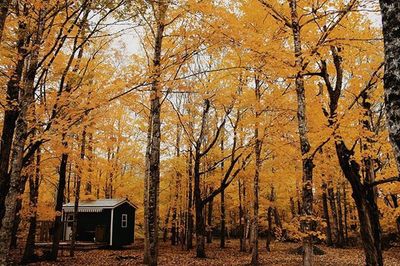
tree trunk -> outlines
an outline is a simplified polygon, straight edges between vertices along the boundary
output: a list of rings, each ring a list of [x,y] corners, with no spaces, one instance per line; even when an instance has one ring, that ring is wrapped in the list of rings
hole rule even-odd
[[[22,74],[23,72],[25,60],[28,53],[26,50],[27,42],[25,34],[26,28],[26,23],[21,21],[18,25],[18,34],[17,49],[18,53],[16,65],[12,74],[7,84],[6,98],[7,102],[7,107],[4,113],[2,133],[0,147],[0,222],[4,216],[5,208],[5,199],[9,190],[10,180],[10,157],[16,124],[15,124],[20,112],[18,108],[19,93],[21,89]]]
[[[179,169],[176,173],[175,188],[174,203],[172,214],[172,218],[171,239],[171,243],[172,245],[176,245],[178,244],[179,234],[179,222],[180,220],[178,216],[178,212],[177,207],[179,199],[179,192],[181,181],[182,175]],[[177,124],[176,141],[176,157],[180,159],[180,147],[181,133],[181,129],[180,124]]]
[[[220,204],[221,214],[220,233],[220,248],[225,248],[225,244],[226,228],[226,220],[225,201],[225,192],[224,189],[221,193],[221,199]]]
[[[334,246],[337,246],[339,242],[339,238],[338,221],[338,215],[336,205],[335,197],[334,192],[334,188],[333,188],[331,183],[330,182],[328,189],[328,197],[332,213],[332,226],[333,240]]]
[[[167,240],[168,235],[168,231],[169,219],[171,211],[171,207],[168,207],[167,215],[166,216],[164,225],[163,234],[163,242],[166,242]]]
[[[345,235],[344,244],[347,245],[348,243],[348,205],[347,201],[346,186],[344,182],[343,184],[343,196],[344,214],[344,223]]]
[[[343,247],[344,243],[344,237],[343,218],[343,214],[341,204],[341,197],[340,188],[338,185],[336,195],[337,195],[337,199],[338,215],[338,237],[339,235],[338,242],[338,247]]]
[[[297,114],[299,135],[302,159],[302,180],[303,184],[302,191],[302,198],[303,202],[302,211],[302,215],[305,216],[301,224],[302,229],[307,236],[303,237],[303,247],[304,251],[303,256],[303,266],[309,266],[313,265],[313,259],[312,236],[307,233],[312,232],[314,228],[314,223],[312,219],[313,213],[313,170],[314,166],[312,158],[308,153],[310,152],[311,148],[307,134],[308,130],[308,124],[306,114],[306,99],[304,83],[304,78],[302,72],[304,67],[301,38],[301,29],[297,9],[297,0],[289,0],[289,4],[291,12],[291,26],[293,34],[293,38],[295,58],[295,66],[298,71],[295,82],[297,98]]]
[[[11,2],[11,0],[0,0],[0,44],[2,41],[3,33],[7,16],[8,14],[9,6]]]
[[[383,265],[381,242],[381,230],[379,220],[379,211],[376,202],[374,189],[366,185],[361,183],[362,178],[359,173],[360,169],[360,166],[352,157],[353,152],[346,147],[342,140],[336,143],[336,149],[340,164],[346,179],[350,182],[353,191],[352,195],[357,208],[360,225],[360,231],[366,258],[366,265],[371,266],[378,266]]]
[[[15,223],[15,216],[17,208],[18,200],[21,196],[21,186],[25,186],[25,180],[21,179],[21,174],[23,167],[23,160],[25,148],[25,144],[28,136],[28,123],[32,123],[31,114],[33,110],[35,89],[34,84],[37,68],[37,57],[43,29],[43,21],[41,18],[42,9],[40,11],[37,30],[33,43],[35,48],[28,52],[24,46],[28,44],[25,41],[26,21],[19,21],[19,27],[18,54],[23,59],[30,54],[31,56],[31,61],[27,69],[26,76],[21,85],[21,76],[19,72],[19,67],[23,68],[23,62],[18,61],[16,70],[12,76],[12,87],[17,90],[12,93],[20,93],[20,97],[17,108],[19,109],[18,116],[15,122],[15,136],[12,142],[11,167],[9,178],[9,190],[4,202],[1,207],[5,207],[4,216],[2,220],[2,225],[0,229],[0,264],[6,264],[7,262],[11,241],[12,229]],[[3,185],[2,189],[8,186],[8,180],[0,180],[6,181]],[[28,14],[28,9],[25,5],[24,10],[24,15]],[[1,169],[2,173],[6,173],[5,169]],[[1,161],[6,158],[2,157]],[[17,84],[13,84],[17,81]]]
[[[290,209],[291,211],[292,219],[296,217],[295,203],[294,202],[293,197],[290,197]]]
[[[388,126],[390,139],[394,150],[394,154],[396,159],[398,171],[400,174],[400,92],[400,67],[399,63],[400,53],[400,37],[399,33],[400,29],[400,18],[398,15],[400,12],[400,2],[392,0],[380,0],[380,4],[382,16],[383,32],[384,41],[385,61],[384,89],[385,93],[385,102],[387,122]]]
[[[221,213],[220,220],[221,218],[220,227],[220,248],[225,248],[226,227],[226,219],[225,200],[225,190],[222,190],[221,193],[220,198],[221,196],[220,203],[220,209]],[[220,147],[222,154],[224,151],[224,134],[222,134],[222,138],[221,140]],[[221,167],[222,173],[224,169],[224,164],[222,161]]]
[[[188,201],[187,220],[186,224],[187,228],[186,233],[186,250],[189,250],[193,248],[193,224],[194,226],[193,217],[193,199],[192,190],[193,184],[192,186],[193,178],[193,162],[192,147],[190,147],[188,157],[189,155],[188,162]]]
[[[258,243],[259,217],[259,178],[262,165],[261,157],[262,145],[262,141],[259,130],[259,118],[261,114],[261,110],[260,103],[261,99],[260,84],[259,80],[256,77],[255,82],[255,93],[257,101],[256,106],[256,113],[255,134],[254,139],[255,137],[255,146],[254,150],[255,156],[255,168],[253,188],[253,216],[252,229],[253,233],[252,246],[252,254],[251,265],[259,265]]]
[[[91,195],[92,193],[92,187],[93,169],[93,157],[94,159],[93,152],[93,133],[89,131],[88,134],[88,153],[87,157],[88,165],[88,175],[85,187],[85,194],[87,195]]]
[[[200,188],[200,146],[196,148],[196,152],[194,164],[194,192],[195,202],[196,224],[196,258],[206,258],[205,247],[205,227],[203,213],[203,207]]]
[[[207,239],[207,243],[212,243],[212,220],[213,204],[213,200],[211,200],[208,204],[208,219],[207,224],[208,230]],[[213,190],[211,189],[210,189],[211,191]]]
[[[61,156],[61,160],[59,170],[59,180],[58,184],[56,201],[55,210],[56,216],[54,221],[53,232],[52,247],[49,259],[55,261],[57,260],[59,247],[59,243],[61,238],[62,228],[62,208],[64,200],[64,193],[66,182],[66,173],[68,161],[68,153],[63,153]],[[65,133],[63,136],[62,144],[66,150],[68,145],[65,139]]]
[[[271,251],[270,247],[270,243],[272,238],[272,207],[269,207],[267,212],[267,216],[268,228],[267,233],[266,248],[269,253]]]
[[[171,235],[171,245],[177,245],[178,230],[177,227],[177,211],[175,206],[173,209],[172,218]]]
[[[326,224],[326,242],[328,246],[332,246],[332,237],[330,221],[328,206],[327,200],[326,187],[327,187],[325,181],[322,186],[323,192],[322,196],[323,208],[324,217]]]
[[[242,196],[242,191],[243,189],[244,192],[244,188],[242,189],[242,186],[243,186],[240,179],[238,181],[238,187],[239,205],[239,225],[240,235],[239,233],[240,241],[240,252],[246,252],[246,248],[245,243],[246,243],[245,234],[245,228],[243,204],[242,201],[243,201]]]
[[[80,157],[80,161],[77,167],[78,169],[75,191],[74,211],[72,231],[71,245],[70,250],[70,257],[74,257],[76,239],[77,235],[78,219],[78,210],[80,197],[81,183],[83,172],[82,166],[84,162],[86,151],[86,128],[84,127],[82,134],[81,146]]]
[[[12,147],[10,183],[9,191],[5,200],[5,210],[0,231],[0,264],[6,264],[8,257],[11,241],[12,229],[15,221],[14,220],[18,202],[21,195],[20,193],[21,181],[21,173],[23,166],[23,156],[28,133],[28,119],[30,108],[34,100],[34,88],[26,86],[21,93],[20,103],[19,104],[20,112],[16,122],[16,132]]]
[[[145,236],[149,241],[145,251],[146,264],[153,266],[157,265],[158,255],[158,229],[159,223],[158,219],[159,211],[159,196],[160,174],[160,153],[161,131],[161,86],[160,82],[161,74],[161,61],[162,45],[165,27],[164,20],[167,12],[168,4],[162,0],[153,5],[155,17],[156,35],[154,40],[153,71],[150,101],[150,115],[148,135],[149,144],[146,154],[146,165],[148,168],[146,171],[148,181],[147,210],[146,228]]]
[[[35,175],[30,175],[29,182],[30,193],[29,194],[30,201],[29,208],[30,206],[29,228],[23,256],[22,263],[27,263],[33,261],[35,258],[35,241],[37,221],[37,209],[39,190],[40,178],[41,180],[40,174],[40,170],[41,152],[39,148],[36,153]]]
[[[22,198],[18,198],[16,204],[16,208],[14,216],[14,220],[11,235],[11,240],[10,247],[11,249],[15,249],[17,248],[18,236],[18,232],[19,226],[21,221],[20,212],[22,208]],[[26,176],[25,178],[24,175],[21,178],[21,185],[23,182],[25,186],[25,182],[22,179],[26,179]],[[20,195],[23,195],[24,189],[19,191]]]

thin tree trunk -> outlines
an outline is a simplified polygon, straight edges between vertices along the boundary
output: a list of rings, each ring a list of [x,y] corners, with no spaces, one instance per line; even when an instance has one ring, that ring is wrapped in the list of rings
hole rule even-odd
[[[296,217],[295,203],[294,202],[293,197],[290,197],[290,209],[291,211],[292,219]]]
[[[256,112],[255,135],[254,134],[255,142],[255,151],[254,149],[255,157],[255,170],[253,188],[253,216],[252,229],[253,233],[252,246],[252,254],[251,265],[259,265],[258,243],[259,217],[259,179],[262,163],[261,158],[262,142],[259,130],[259,118],[261,114],[260,102],[261,100],[260,83],[257,77],[255,80],[255,93],[257,101],[256,106]]]
[[[338,215],[338,237],[339,235],[338,242],[338,247],[343,247],[344,243],[343,244],[344,239],[344,235],[343,220],[343,214],[341,204],[341,197],[340,188],[338,185],[336,195],[337,195],[337,199]]]
[[[334,190],[331,183],[330,182],[328,189],[328,197],[332,213],[332,225],[333,241],[335,246],[337,246],[339,242],[339,238],[338,221],[338,216],[337,212],[336,203],[335,199]]]
[[[158,1],[153,5],[155,17],[155,33],[153,63],[153,71],[151,92],[150,99],[150,109],[149,134],[148,138],[149,142],[146,154],[146,165],[148,168],[146,171],[148,182],[147,209],[147,216],[145,222],[147,224],[145,228],[146,232],[145,236],[149,241],[145,251],[145,263],[152,266],[157,265],[158,255],[158,229],[159,223],[158,219],[159,211],[159,194],[160,172],[160,153],[161,131],[161,86],[160,82],[161,74],[161,61],[162,45],[164,34],[165,25],[164,22],[168,6],[168,3],[164,1]]]
[[[220,232],[220,248],[225,248],[225,244],[226,228],[226,220],[225,201],[225,193],[226,192],[222,191],[220,197],[221,197],[220,204],[221,215]]]
[[[73,163],[69,162],[69,168],[68,173],[67,186],[66,201],[69,203],[71,200],[71,184],[72,168],[72,164]]]
[[[245,229],[244,216],[243,205],[242,200],[243,202],[242,195],[242,186],[241,179],[239,179],[238,182],[238,187],[239,205],[239,225],[240,235],[239,233],[240,241],[240,252],[244,252],[246,251],[245,244],[246,240],[245,239]]]
[[[267,233],[266,248],[269,253],[271,251],[270,247],[270,243],[272,238],[272,207],[269,207],[267,213],[267,218],[268,228]]]
[[[213,204],[213,200],[211,200],[208,204],[208,217],[207,224],[208,230],[207,239],[207,243],[212,243],[212,222]],[[212,191],[212,188],[209,189]]]
[[[74,212],[73,220],[72,233],[70,252],[70,256],[74,258],[75,247],[77,234],[78,220],[78,210],[80,197],[81,183],[82,176],[83,172],[82,166],[84,162],[86,151],[86,128],[84,128],[82,134],[81,146],[80,157],[80,163],[78,164],[77,171],[78,169],[75,191]]]
[[[196,150],[196,154],[194,164],[194,192],[195,202],[196,224],[196,257],[201,258],[206,258],[205,247],[205,226],[203,214],[203,206],[201,197],[200,184],[200,156],[199,152],[200,145]]]
[[[169,220],[171,211],[171,207],[168,207],[168,209],[164,224],[163,235],[163,242],[166,242],[167,241],[168,233]]]
[[[323,208],[324,217],[326,224],[326,242],[328,246],[331,246],[332,244],[332,235],[330,221],[329,212],[328,207],[326,190],[327,186],[325,182],[324,182],[322,186],[323,192],[322,196]]]
[[[343,196],[344,214],[344,225],[345,235],[344,244],[347,245],[348,243],[348,205],[347,201],[346,186],[344,182],[343,184]]]
[[[88,165],[88,175],[85,187],[85,193],[86,195],[90,195],[92,194],[93,170],[93,157],[94,159],[93,152],[93,133],[89,131],[88,134],[88,153],[87,157]]]
[[[55,261],[57,260],[59,247],[59,243],[61,239],[62,227],[62,208],[64,200],[64,193],[66,182],[66,170],[68,162],[68,153],[63,153],[61,156],[61,160],[59,170],[59,181],[57,191],[55,210],[56,215],[53,228],[53,232],[52,247],[49,259]],[[66,136],[64,133],[63,137],[62,144],[66,150],[68,146],[66,139],[65,141]]]
[[[297,9],[297,0],[289,0],[289,4],[291,12],[291,26],[293,33],[293,37],[295,57],[295,65],[299,72],[297,73],[295,82],[296,86],[297,102],[298,104],[297,109],[298,127],[302,158],[302,180],[303,184],[302,191],[302,198],[303,202],[302,211],[302,215],[306,217],[302,222],[302,229],[307,236],[303,237],[303,266],[309,266],[313,265],[313,249],[312,247],[313,243],[312,235],[308,234],[308,232],[312,232],[314,228],[314,223],[312,219],[313,213],[313,168],[314,166],[312,158],[308,153],[310,152],[311,148],[307,134],[308,130],[308,124],[306,114],[306,99],[304,82],[304,78],[302,72],[304,67],[301,38],[301,29]]]
[[[201,126],[200,135],[198,139],[195,144],[194,169],[194,195],[195,203],[196,225],[196,257],[201,258],[206,258],[205,247],[205,236],[206,238],[205,221],[203,215],[203,210],[204,206],[203,201],[201,195],[200,172],[201,148],[204,138],[204,131],[206,126],[207,120],[207,115],[209,111],[210,107],[210,101],[207,99],[205,99],[203,109],[201,121]]]
[[[190,147],[188,157],[189,155],[188,162],[188,201],[187,220],[186,241],[186,250],[189,250],[193,248],[193,224],[194,226],[193,217],[193,199],[192,190],[193,184],[192,186],[193,178],[193,162],[192,147]]]
[[[225,248],[226,228],[226,218],[225,199],[225,190],[222,190],[220,196],[221,197],[220,202],[220,209],[221,213],[220,220],[220,248]],[[222,154],[224,151],[224,130],[223,128],[221,136],[222,135],[220,146],[220,147]],[[221,166],[222,173],[224,170],[224,164],[222,161]]]

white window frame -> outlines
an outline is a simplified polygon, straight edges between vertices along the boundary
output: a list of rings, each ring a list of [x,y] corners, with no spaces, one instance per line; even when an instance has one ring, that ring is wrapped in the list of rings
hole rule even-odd
[[[122,214],[121,223],[121,227],[123,228],[127,228],[128,220],[128,215],[126,214]]]

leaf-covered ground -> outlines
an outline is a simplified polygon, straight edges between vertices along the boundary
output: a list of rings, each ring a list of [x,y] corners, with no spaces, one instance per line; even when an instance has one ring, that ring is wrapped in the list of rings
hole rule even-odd
[[[168,243],[160,243],[160,252],[159,265],[205,265],[209,266],[214,265],[245,265],[249,263],[251,258],[250,254],[238,251],[239,242],[235,240],[228,241],[226,249],[219,249],[218,240],[213,243],[207,245],[207,259],[196,259],[194,250],[189,252],[185,251],[180,247],[173,247]],[[54,263],[44,262],[32,264],[30,265],[141,265],[143,257],[142,251],[143,245],[140,241],[128,249],[120,250],[98,250],[80,251],[76,252],[75,258],[68,257],[68,251],[64,251],[64,255],[59,258],[58,262]],[[264,248],[265,242],[260,242],[260,257],[261,265],[301,265],[301,255],[294,255],[291,251],[299,246],[299,244],[293,243],[273,243],[271,247],[272,251],[268,253]],[[358,248],[337,249],[320,246],[326,253],[325,255],[315,256],[315,265],[326,265],[355,266],[364,265],[364,256],[362,250]],[[385,265],[400,265],[400,247],[395,247],[384,252]]]

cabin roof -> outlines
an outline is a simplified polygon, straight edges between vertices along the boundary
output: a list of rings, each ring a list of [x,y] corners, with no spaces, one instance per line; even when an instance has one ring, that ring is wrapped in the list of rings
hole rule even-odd
[[[94,200],[80,201],[78,207],[78,212],[100,212],[104,210],[105,209],[113,209],[123,204],[123,203],[127,203],[133,207],[133,208],[137,209],[137,206],[131,202],[127,199],[97,199],[99,200]],[[73,212],[74,210],[74,202],[70,202],[63,205],[63,211],[66,212]]]

